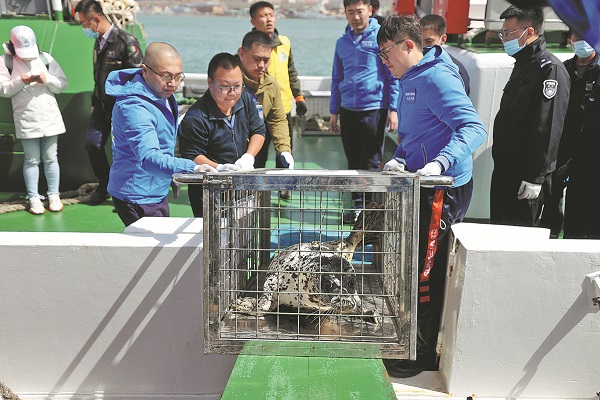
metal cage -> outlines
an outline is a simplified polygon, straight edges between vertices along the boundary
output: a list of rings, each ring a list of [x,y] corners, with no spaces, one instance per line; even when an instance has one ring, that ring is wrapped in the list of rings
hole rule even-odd
[[[423,183],[416,175],[364,171],[262,170],[199,175],[183,174],[174,176],[179,183],[203,184],[205,293],[204,304],[205,332],[205,352],[277,355],[318,355],[342,357],[416,359],[416,319],[419,187]],[[355,211],[361,212],[354,225],[342,224],[342,214]],[[353,208],[352,194],[367,200],[359,211]],[[291,190],[290,200],[280,200],[276,194],[280,190]],[[430,180],[430,184],[448,183]]]

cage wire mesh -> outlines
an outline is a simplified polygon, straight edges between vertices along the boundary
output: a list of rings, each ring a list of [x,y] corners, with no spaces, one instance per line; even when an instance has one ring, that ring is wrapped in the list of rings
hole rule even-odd
[[[175,178],[180,182],[193,184],[202,183],[204,198],[205,352],[284,355],[321,355],[341,357],[377,357],[415,359],[416,353],[416,310],[419,178],[411,174],[392,174],[364,171],[320,171],[255,170],[248,172],[206,174],[202,177],[186,175]],[[342,222],[343,213],[354,211],[351,193],[361,194],[365,201],[356,222],[349,225]],[[280,200],[276,194],[280,190],[291,190],[290,200]]]

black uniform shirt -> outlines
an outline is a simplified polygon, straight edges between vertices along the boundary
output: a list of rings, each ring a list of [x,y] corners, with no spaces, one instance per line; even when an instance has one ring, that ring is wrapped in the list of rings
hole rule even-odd
[[[560,143],[557,164],[557,169],[567,164],[572,157],[576,146],[587,144],[576,142],[582,127],[584,116],[584,108],[600,74],[600,66],[597,65],[599,55],[597,54],[581,75],[577,70],[577,56],[564,62],[571,79],[571,83],[570,98]]]
[[[541,36],[514,55],[516,61],[510,78],[504,89],[499,111],[494,122],[492,155],[494,159],[495,169],[504,170],[509,174],[519,174],[519,179],[533,183],[542,183],[545,176],[555,170],[557,152],[569,99],[570,79],[567,71],[562,62],[546,50],[545,38]]]
[[[137,39],[127,32],[113,25],[105,44],[100,50],[101,37],[96,39],[94,50],[94,76],[95,86],[92,101],[92,106],[100,108],[110,115],[115,102],[117,98],[106,95],[104,87],[108,74],[113,71],[130,68],[138,68],[142,65],[143,54]]]

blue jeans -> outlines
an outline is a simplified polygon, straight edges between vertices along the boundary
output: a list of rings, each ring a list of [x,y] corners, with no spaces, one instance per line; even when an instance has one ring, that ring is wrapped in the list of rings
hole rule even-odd
[[[23,172],[28,198],[40,197],[38,190],[39,176],[39,163],[43,162],[45,175],[48,186],[48,195],[59,194],[60,170],[57,154],[57,149],[58,135],[48,137],[29,139],[21,139],[22,145],[24,152],[24,159]]]

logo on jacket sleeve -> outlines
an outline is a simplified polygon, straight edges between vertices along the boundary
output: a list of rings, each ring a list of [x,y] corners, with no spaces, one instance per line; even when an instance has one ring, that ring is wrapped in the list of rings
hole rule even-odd
[[[548,99],[552,99],[555,95],[557,91],[558,83],[556,80],[545,80],[543,84],[543,95]]]

